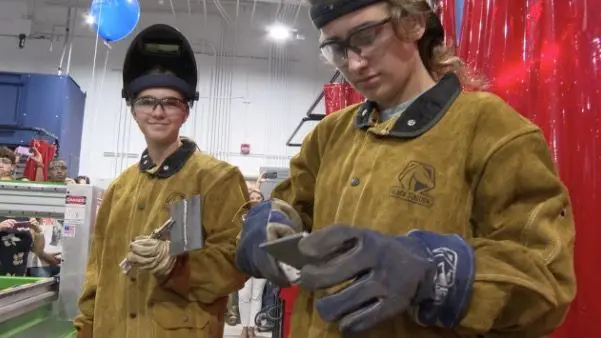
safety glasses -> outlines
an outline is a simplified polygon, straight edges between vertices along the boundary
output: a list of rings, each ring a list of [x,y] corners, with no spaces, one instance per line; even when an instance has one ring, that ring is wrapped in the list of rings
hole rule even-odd
[[[378,46],[378,38],[384,26],[391,21],[390,17],[379,21],[370,22],[353,29],[345,39],[337,38],[328,39],[321,43],[320,48],[321,52],[328,62],[338,68],[345,67],[348,63],[348,52],[349,50],[364,58],[369,56]]]
[[[180,112],[184,112],[188,110],[188,105],[186,101],[174,97],[158,98],[150,96],[144,96],[138,98],[133,101],[132,105],[135,111],[139,113],[143,113],[147,114],[151,113],[159,106],[168,114],[172,114]]]

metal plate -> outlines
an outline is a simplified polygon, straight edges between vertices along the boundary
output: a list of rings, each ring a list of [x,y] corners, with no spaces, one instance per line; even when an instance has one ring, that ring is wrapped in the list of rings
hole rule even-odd
[[[170,205],[171,217],[175,222],[170,231],[171,245],[171,255],[176,256],[188,252],[201,249],[204,245],[202,226],[202,201],[199,195],[174,203]]]

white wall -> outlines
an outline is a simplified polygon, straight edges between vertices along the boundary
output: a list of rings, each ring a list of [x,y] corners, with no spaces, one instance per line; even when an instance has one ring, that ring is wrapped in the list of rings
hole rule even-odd
[[[197,51],[200,99],[181,133],[196,140],[202,150],[239,166],[245,175],[256,175],[260,166],[287,166],[289,158],[299,149],[286,147],[285,142],[333,71],[324,65],[318,56],[316,31],[310,25],[306,9],[302,8],[295,25],[306,38],[279,47],[265,38],[264,27],[274,19],[275,5],[259,5],[252,22],[250,8],[243,8],[236,20],[235,7],[228,7],[232,22],[227,24],[218,14],[209,14],[207,22],[202,14],[144,12],[137,30],[154,23],[166,23],[176,26],[187,36]],[[144,140],[130,117],[121,96],[121,67],[129,39],[112,44],[110,49],[101,42],[95,47],[95,36],[82,20],[84,10],[80,9],[72,14],[75,20],[73,44],[70,62],[70,74],[87,94],[80,172],[96,180],[112,179],[125,168],[136,161],[144,147]],[[56,73],[64,40],[61,36],[52,46],[48,40],[28,40],[23,50],[17,49],[17,39],[10,37],[0,37],[0,70],[26,72]],[[34,31],[38,33],[50,33],[54,24],[55,33],[62,33],[64,28],[55,25],[66,25],[67,8],[37,3],[34,12],[35,20]],[[19,17],[26,15],[27,5],[25,1],[3,1],[0,5],[0,18]],[[240,155],[240,143],[250,143],[252,153],[247,156]],[[283,21],[291,22],[294,15],[288,15]]]

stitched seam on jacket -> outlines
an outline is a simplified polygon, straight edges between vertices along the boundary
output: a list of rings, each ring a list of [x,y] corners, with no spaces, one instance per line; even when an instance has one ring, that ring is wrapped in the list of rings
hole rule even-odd
[[[528,219],[525,226],[523,228],[521,232],[520,241],[524,246],[528,247],[529,243],[529,237],[528,235],[536,217],[537,217],[540,211],[544,204],[545,203],[539,203],[530,213]]]
[[[534,227],[535,221],[538,217],[541,210],[545,204],[549,203],[548,201],[538,204],[532,211],[529,216],[526,224],[522,230],[520,238],[520,241],[525,247],[529,247],[529,243],[528,239],[530,238],[529,234],[535,231]],[[545,250],[546,254],[541,256],[545,265],[547,265],[555,259],[560,251],[561,241],[556,237],[548,240],[548,244],[550,245],[550,248]]]
[[[477,188],[479,185],[483,175],[487,168],[491,158],[499,151],[505,146],[511,142],[521,137],[528,135],[532,133],[538,133],[541,131],[537,128],[527,128],[529,129],[519,131],[508,135],[502,138],[494,144],[484,158],[483,164],[480,169],[476,174],[477,179],[474,180],[472,188],[472,191],[477,191]]]
[[[561,250],[561,241],[557,238],[553,240],[552,247],[553,248],[546,257],[543,257],[545,265],[547,265],[555,259],[559,254]]]

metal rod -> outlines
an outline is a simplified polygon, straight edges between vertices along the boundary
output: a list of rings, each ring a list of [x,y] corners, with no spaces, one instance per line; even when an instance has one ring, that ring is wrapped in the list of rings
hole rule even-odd
[[[312,114],[314,110],[323,98],[325,94],[325,92],[322,88],[322,90],[318,96],[309,108],[306,113],[307,118],[308,117]],[[333,83],[337,80],[341,73],[337,70],[329,81],[328,83]]]
[[[9,304],[0,307],[0,324],[11,319],[39,308],[44,305],[50,303],[58,298],[58,292],[54,291],[49,291],[44,293]]]
[[[299,124],[297,126],[286,142],[286,145],[290,147],[299,147],[302,145],[298,143],[292,143],[292,140],[296,135],[302,126],[306,121],[306,118],[303,118]]]
[[[65,36],[60,58],[58,67],[57,71],[58,75],[62,75],[63,73],[63,68],[64,60],[70,40],[70,29],[71,25],[72,9],[70,6],[67,10],[67,19],[65,27]]]
[[[0,216],[25,217],[23,216],[36,217],[48,217],[63,218],[65,209],[65,200],[67,193],[67,186],[63,185],[33,183],[29,182],[0,182]]]
[[[33,282],[30,284],[26,284],[3,290],[0,293],[0,304],[4,305],[10,301],[10,303],[15,302],[17,298],[29,298],[35,295],[49,291],[52,291],[53,286],[57,284],[56,278],[46,278],[37,282]]]
[[[313,114],[313,112],[317,106],[325,96],[325,90],[322,90],[306,112],[306,117],[302,118],[301,122],[297,126],[286,142],[287,147],[299,147],[303,144],[299,143],[292,143],[292,140],[296,135],[301,128],[303,124],[309,121],[319,121],[323,119],[324,115],[317,114]],[[329,81],[328,83],[334,83],[338,78],[342,74],[337,70]]]
[[[0,182],[0,190],[2,190],[6,193],[8,191],[14,191],[28,193],[28,194],[38,192],[56,194],[60,195],[66,195],[67,191],[67,186],[63,185],[47,184],[43,183],[29,182],[18,182],[6,181],[4,182]],[[59,197],[63,200],[63,196]],[[49,197],[45,196],[47,198]]]

